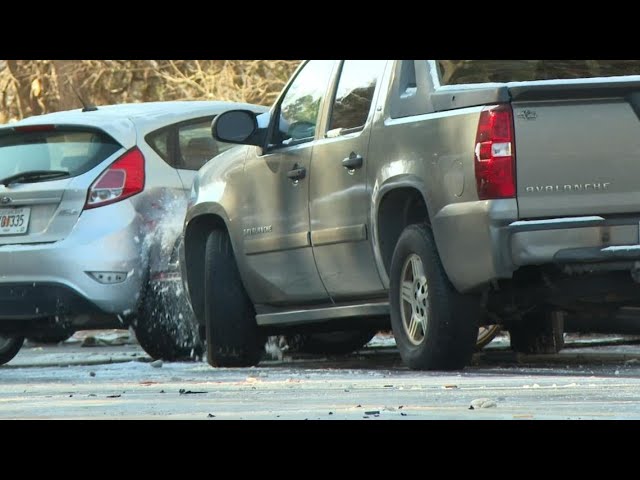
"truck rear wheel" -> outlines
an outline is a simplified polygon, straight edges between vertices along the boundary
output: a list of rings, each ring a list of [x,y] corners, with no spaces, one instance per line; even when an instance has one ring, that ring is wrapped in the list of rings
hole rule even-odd
[[[530,314],[519,322],[510,326],[509,331],[511,345],[511,349],[519,353],[530,354],[554,354],[559,352],[564,346],[564,318],[562,312],[546,312],[543,311]]]
[[[260,330],[256,322],[254,307],[243,286],[237,266],[229,237],[225,231],[213,230],[207,239],[205,253],[205,275],[204,282],[205,304],[205,321],[208,364],[215,367],[247,367],[257,365],[263,354],[266,337]]]
[[[390,274],[390,294],[391,322],[397,346],[404,363],[412,369],[425,370],[454,370],[464,368],[470,361],[475,348],[478,334],[479,302],[473,297],[459,294],[449,280],[440,260],[431,229],[426,225],[409,225],[401,234],[393,255]]]

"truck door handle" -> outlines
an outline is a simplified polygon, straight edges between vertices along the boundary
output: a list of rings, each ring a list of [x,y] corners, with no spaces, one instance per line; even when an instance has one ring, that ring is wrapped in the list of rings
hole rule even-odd
[[[342,160],[342,165],[346,168],[351,170],[361,168],[363,164],[363,157],[353,151],[348,157]]]
[[[287,174],[288,178],[294,181],[298,181],[305,178],[306,174],[306,170],[304,167],[300,166],[297,164],[295,164],[293,169],[287,172]]]

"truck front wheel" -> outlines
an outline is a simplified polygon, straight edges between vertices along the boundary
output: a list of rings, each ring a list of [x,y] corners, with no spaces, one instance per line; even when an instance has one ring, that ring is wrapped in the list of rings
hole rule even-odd
[[[210,365],[216,367],[247,367],[256,365],[260,360],[264,351],[266,337],[257,326],[254,307],[245,290],[238,270],[229,236],[225,231],[215,230],[209,234],[206,244],[204,265],[205,320],[207,351],[207,360]]]
[[[409,225],[401,234],[393,255],[390,274],[390,294],[391,322],[396,343],[404,363],[412,369],[423,370],[454,370],[464,368],[470,361],[474,351],[478,334],[479,302],[476,298],[459,294],[449,280],[441,263],[431,229],[426,225]]]

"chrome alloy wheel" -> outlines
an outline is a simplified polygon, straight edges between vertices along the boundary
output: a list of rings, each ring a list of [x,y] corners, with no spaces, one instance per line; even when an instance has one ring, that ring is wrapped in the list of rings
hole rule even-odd
[[[401,286],[400,293],[401,315],[403,324],[407,337],[412,344],[417,346],[423,343],[425,339],[428,327],[429,306],[428,287],[427,280],[425,275],[423,263],[420,257],[415,254],[411,254],[405,262],[402,269]]]

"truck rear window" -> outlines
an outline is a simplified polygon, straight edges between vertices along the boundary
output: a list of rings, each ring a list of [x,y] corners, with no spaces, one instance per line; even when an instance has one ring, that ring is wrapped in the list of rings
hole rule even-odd
[[[57,128],[52,130],[16,132],[11,129],[7,129],[0,134],[0,179],[24,172],[42,170],[42,171],[55,170],[67,171],[71,177],[85,173],[122,148],[113,138],[98,130],[80,129],[65,129]]]
[[[475,83],[531,81],[535,80],[568,79],[633,75],[640,75],[640,60],[634,60],[437,60],[438,70],[441,85],[451,85]]]

